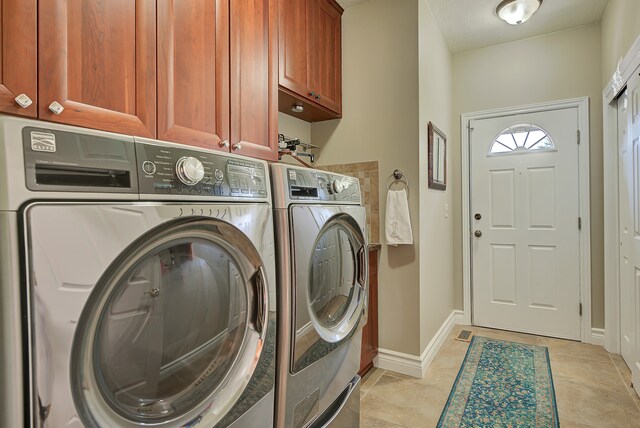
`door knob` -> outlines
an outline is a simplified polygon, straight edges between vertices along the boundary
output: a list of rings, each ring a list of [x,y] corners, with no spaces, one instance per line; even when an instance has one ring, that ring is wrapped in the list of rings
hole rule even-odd
[[[474,233],[475,237],[480,238],[482,236],[482,232],[480,230],[476,230]]]
[[[481,220],[482,216],[480,213],[476,213],[474,216],[475,219],[477,220]]]

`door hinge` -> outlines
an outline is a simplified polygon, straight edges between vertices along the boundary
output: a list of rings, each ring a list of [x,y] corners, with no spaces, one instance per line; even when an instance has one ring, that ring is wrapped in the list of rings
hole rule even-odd
[[[582,221],[581,217],[578,217],[578,229],[581,230],[582,226]]]
[[[582,303],[580,303],[579,306],[579,314],[581,317],[583,312],[582,309]]]
[[[577,144],[580,144],[581,140],[581,134],[580,130],[577,130]]]

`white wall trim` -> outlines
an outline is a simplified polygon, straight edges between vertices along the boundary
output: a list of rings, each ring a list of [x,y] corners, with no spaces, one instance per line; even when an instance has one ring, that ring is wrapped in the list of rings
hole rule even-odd
[[[596,328],[592,328],[591,333],[591,344],[605,347],[605,331],[604,329]]]
[[[434,359],[456,324],[461,324],[463,320],[463,313],[459,310],[454,310],[447,318],[441,326],[420,356],[398,352],[386,349],[379,348],[377,357],[374,360],[375,367],[396,372],[418,378],[423,378],[428,368]]]
[[[638,37],[627,53],[620,60],[617,68],[603,91],[603,165],[604,187],[604,258],[605,318],[605,348],[611,353],[620,353],[620,293],[619,270],[620,266],[619,251],[619,204],[618,193],[619,189],[618,152],[617,105],[614,100],[626,86],[630,77],[640,66],[640,37]]]
[[[614,73],[603,91],[603,101],[605,105],[610,104],[619,94],[626,85],[630,77],[640,64],[640,36],[639,36],[629,50],[619,61],[616,69]]]
[[[581,135],[581,142],[579,148],[579,193],[580,215],[582,219],[582,231],[580,235],[580,296],[583,307],[583,314],[581,324],[581,340],[585,343],[591,343],[591,259],[590,252],[591,248],[590,207],[590,174],[589,151],[590,142],[589,125],[589,97],[585,97],[482,111],[461,114],[462,156],[462,169],[463,247],[463,307],[465,323],[472,324],[473,319],[472,315],[471,252],[470,189],[470,147],[469,122],[475,120],[522,114],[568,108],[578,108],[578,125]]]

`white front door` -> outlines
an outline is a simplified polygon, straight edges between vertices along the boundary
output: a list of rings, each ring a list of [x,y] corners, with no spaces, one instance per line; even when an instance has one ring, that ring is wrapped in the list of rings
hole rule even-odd
[[[572,339],[581,339],[580,291],[580,269],[578,119],[578,108],[566,108],[470,121],[470,162],[471,170],[470,195],[473,313],[473,321],[476,325]]]
[[[628,83],[626,92],[621,95],[618,101],[619,156],[620,250],[620,316],[621,338],[621,354],[633,373],[635,386],[640,380],[640,192],[640,79],[635,72]]]

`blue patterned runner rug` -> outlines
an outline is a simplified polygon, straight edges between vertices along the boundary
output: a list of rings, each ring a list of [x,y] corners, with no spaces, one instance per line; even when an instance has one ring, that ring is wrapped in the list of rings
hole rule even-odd
[[[437,426],[444,428],[471,427],[499,427],[503,428],[520,427],[553,428],[559,427],[557,408],[548,352],[546,347],[504,341],[475,336],[472,340],[464,360]]]

